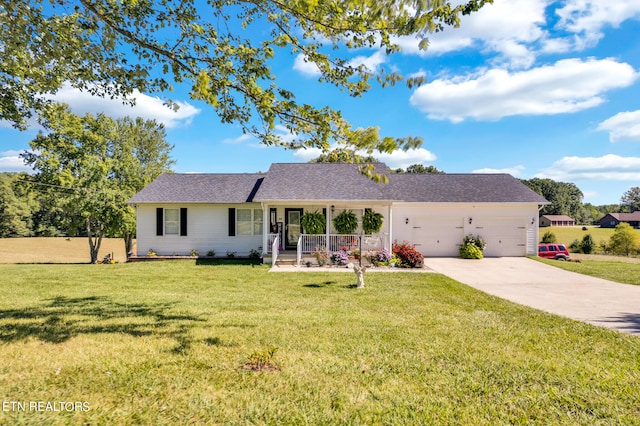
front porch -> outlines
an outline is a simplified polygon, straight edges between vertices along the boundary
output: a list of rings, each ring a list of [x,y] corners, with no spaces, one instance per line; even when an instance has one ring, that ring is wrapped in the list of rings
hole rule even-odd
[[[392,211],[390,202],[343,202],[324,205],[299,201],[295,203],[262,203],[263,218],[263,262],[275,264],[278,260],[290,262],[294,261],[297,266],[308,262],[317,263],[313,253],[321,249],[331,253],[343,250],[350,253],[371,251],[391,248],[391,229]],[[346,212],[352,216],[352,227],[346,232],[338,227],[340,216]],[[305,216],[312,217],[316,215],[316,233],[310,233],[314,228],[305,229],[303,225]],[[377,215],[380,226],[376,228],[369,226],[369,221],[363,224],[363,220]],[[379,229],[375,234],[364,234],[366,229]]]
[[[273,264],[294,264],[299,266],[309,261],[313,263],[317,263],[314,253],[319,250],[325,250],[330,253],[341,251],[360,254],[386,248],[389,249],[382,236],[378,235],[346,234],[326,234],[322,235],[300,234],[294,250],[290,249],[284,249],[281,242],[278,234],[269,234],[268,252],[263,255],[263,262]]]

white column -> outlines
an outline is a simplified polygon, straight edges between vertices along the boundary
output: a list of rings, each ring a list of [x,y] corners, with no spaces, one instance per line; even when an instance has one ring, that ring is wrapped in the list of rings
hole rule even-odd
[[[325,247],[328,251],[329,249],[329,240],[330,228],[332,217],[331,205],[327,205],[326,208],[326,213],[327,211],[326,218],[326,226],[325,235],[326,233],[325,242]]]
[[[388,232],[388,239],[385,243],[385,247],[383,247],[390,251],[391,251],[393,239],[393,211],[392,206],[393,208],[392,202],[388,207],[388,225],[389,223]]]
[[[270,221],[269,207],[263,203],[261,203],[262,208],[263,212],[263,233],[262,254],[265,255],[269,252],[269,239],[268,237],[270,232],[270,224],[269,219]]]

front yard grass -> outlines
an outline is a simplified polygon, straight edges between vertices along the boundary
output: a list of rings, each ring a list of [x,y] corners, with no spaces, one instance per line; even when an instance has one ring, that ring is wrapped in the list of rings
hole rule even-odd
[[[534,256],[534,259],[553,266],[570,271],[608,280],[627,284],[640,285],[640,263],[632,263],[621,261],[580,259],[580,262],[566,262],[549,259],[544,259]]]
[[[87,402],[88,410],[63,411],[0,410],[0,424],[486,424],[640,424],[640,339],[548,314],[492,297],[437,274],[366,274],[366,289],[355,290],[355,274],[316,273],[274,274],[263,265],[214,265],[206,262],[176,261],[107,265],[0,265],[0,360],[0,387],[3,401]],[[255,372],[244,367],[252,353],[278,348],[272,360],[276,368]]]

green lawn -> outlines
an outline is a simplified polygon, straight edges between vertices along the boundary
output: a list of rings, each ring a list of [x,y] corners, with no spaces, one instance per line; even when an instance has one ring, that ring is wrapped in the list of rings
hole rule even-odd
[[[354,289],[354,273],[269,273],[265,266],[221,265],[181,261],[106,265],[0,265],[0,360],[0,388],[3,401],[84,402],[89,411],[52,412],[11,409],[0,411],[0,424],[472,424],[640,424],[640,339],[529,309],[492,297],[437,274],[367,273],[365,290]],[[254,372],[243,367],[252,353],[275,347],[275,370]]]
[[[612,260],[590,260],[582,259],[580,263],[559,261],[534,257],[535,259],[553,266],[570,271],[627,284],[640,285],[640,263],[632,263]]]
[[[582,226],[578,226],[574,227],[547,227],[539,228],[539,234],[540,240],[547,231],[552,233],[557,237],[557,242],[569,245],[576,239],[582,241],[585,235],[590,234],[597,245],[599,245],[601,241],[608,241],[613,234],[615,230],[614,228],[610,228],[590,227],[585,231],[582,230]]]

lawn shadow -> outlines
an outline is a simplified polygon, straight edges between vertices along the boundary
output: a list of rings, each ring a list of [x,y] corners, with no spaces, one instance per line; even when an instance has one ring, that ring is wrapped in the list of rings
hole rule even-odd
[[[303,287],[310,288],[325,288],[331,285],[337,283],[334,281],[326,281],[322,283],[312,283],[303,285]]]
[[[614,327],[618,330],[631,334],[640,335],[640,314],[636,313],[624,313],[617,316],[608,318],[601,321],[602,323],[619,324]]]
[[[196,261],[196,265],[201,266],[224,266],[233,265],[248,266],[255,267],[263,264],[261,259],[235,258],[198,258]]]
[[[176,352],[183,352],[189,348],[190,344],[189,330],[198,322],[206,320],[190,315],[178,314],[172,311],[175,303],[156,303],[152,304],[115,302],[105,296],[92,296],[80,298],[71,298],[59,296],[52,299],[46,299],[44,304],[17,309],[0,310],[0,341],[8,343],[33,338],[50,343],[62,343],[76,336],[87,334],[120,333],[136,337],[152,335],[171,338],[177,341]]]

